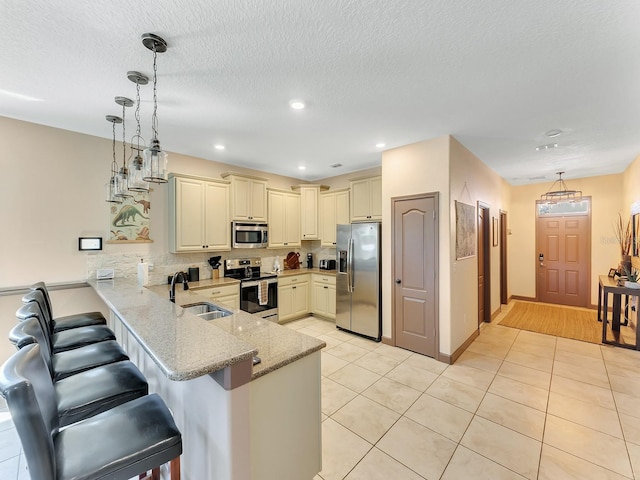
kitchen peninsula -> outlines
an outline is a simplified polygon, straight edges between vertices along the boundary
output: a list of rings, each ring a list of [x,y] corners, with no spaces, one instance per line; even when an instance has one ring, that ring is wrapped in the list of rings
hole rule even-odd
[[[176,304],[169,302],[168,286],[140,287],[132,280],[118,279],[110,281],[89,281],[91,285],[111,310],[109,322],[123,348],[148,379],[150,391],[159,393],[171,409],[183,436],[182,479],[257,479],[312,479],[321,469],[320,351],[325,342],[235,309],[230,316],[206,321],[179,306],[212,301],[203,294],[202,284],[184,292],[180,284],[176,289]],[[260,357],[262,363],[251,365],[255,355]],[[225,283],[227,279],[207,281]]]

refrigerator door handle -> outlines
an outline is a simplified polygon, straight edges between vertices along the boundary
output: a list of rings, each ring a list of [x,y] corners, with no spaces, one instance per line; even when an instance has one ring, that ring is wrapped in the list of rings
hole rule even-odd
[[[353,293],[353,239],[349,238],[347,250],[347,268],[348,278],[347,276],[348,284],[348,292]]]

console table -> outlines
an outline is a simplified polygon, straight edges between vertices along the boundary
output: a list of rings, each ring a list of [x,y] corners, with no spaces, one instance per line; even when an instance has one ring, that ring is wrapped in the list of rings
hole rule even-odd
[[[628,320],[629,300],[630,296],[640,297],[640,289],[629,288],[624,286],[619,286],[615,279],[602,274],[599,278],[598,307],[598,321],[602,321],[602,343],[633,349],[639,349],[640,343],[640,329],[636,328],[636,339],[635,344],[627,344],[620,341],[620,325],[627,325]],[[607,340],[607,323],[611,322],[611,327],[615,340]],[[612,313],[611,320],[608,319],[609,295],[613,295],[612,304]],[[622,306],[622,298],[624,295],[624,322],[621,322],[621,317],[623,313]]]

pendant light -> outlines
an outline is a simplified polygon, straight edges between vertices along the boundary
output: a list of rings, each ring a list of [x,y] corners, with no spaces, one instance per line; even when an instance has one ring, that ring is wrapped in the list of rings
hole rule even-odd
[[[152,134],[153,136],[149,145],[143,152],[143,164],[144,174],[143,179],[148,182],[155,183],[165,183],[168,181],[167,168],[167,153],[161,149],[157,129],[158,125],[157,116],[157,53],[162,53],[166,51],[167,47],[165,40],[158,36],[150,33],[146,33],[142,35],[142,42],[145,47],[153,51],[153,97]]]
[[[116,177],[116,190],[115,195],[123,199],[134,196],[128,189],[128,171],[126,165],[126,131],[125,112],[127,107],[131,107],[133,105],[133,101],[125,97],[118,96],[114,99],[117,104],[122,106],[122,142],[123,150],[122,165],[120,168]]]
[[[141,135],[140,116],[140,85],[146,85],[148,82],[148,77],[140,72],[130,71],[127,74],[127,78],[136,84],[136,108],[135,112],[136,126],[136,133],[132,138],[130,144],[131,153],[129,158],[128,171],[128,189],[132,192],[149,192],[149,183],[143,180],[143,159],[141,155],[142,150],[141,145],[145,143]]]
[[[110,181],[106,185],[106,201],[113,203],[122,203],[122,198],[117,196],[116,195],[117,174],[118,174],[116,159],[115,146],[116,136],[115,127],[116,123],[122,123],[122,119],[120,117],[112,115],[106,115],[105,117],[107,121],[112,123],[112,129],[113,133],[112,138],[112,153],[113,155],[111,167],[111,174]]]
[[[582,191],[569,189],[562,178],[562,175],[566,172],[556,172],[559,177],[559,179],[555,181],[547,192],[541,195],[541,201],[551,204],[555,203],[574,202],[578,202],[582,200]]]

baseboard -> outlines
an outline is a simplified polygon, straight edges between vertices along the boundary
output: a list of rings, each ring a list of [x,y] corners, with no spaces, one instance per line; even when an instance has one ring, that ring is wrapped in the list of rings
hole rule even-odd
[[[491,314],[491,316],[490,321],[493,322],[497,316],[501,313],[502,309],[502,304],[496,311]]]
[[[437,360],[445,363],[452,364],[460,357],[469,346],[479,335],[479,330],[475,330],[472,334],[452,355],[444,354],[440,352],[438,354]]]
[[[391,337],[382,336],[381,339],[381,343],[391,346],[394,346],[395,348],[395,343],[393,338]]]
[[[529,301],[534,302],[538,300],[534,297],[529,297],[516,295],[512,295],[509,300],[516,300]]]

